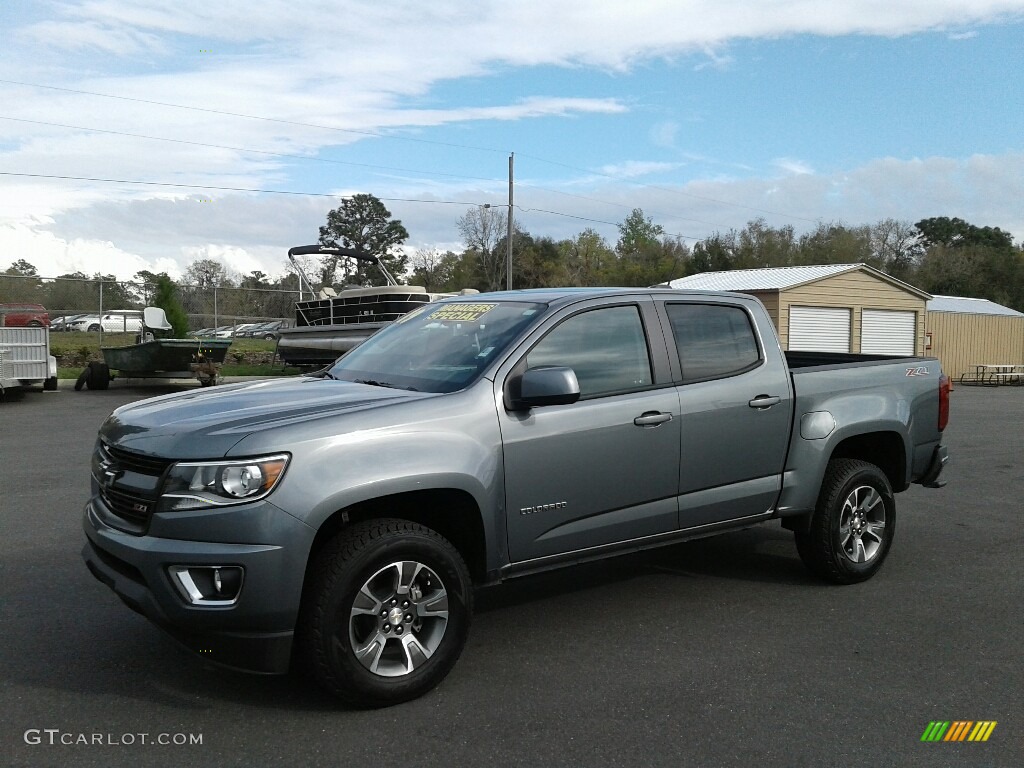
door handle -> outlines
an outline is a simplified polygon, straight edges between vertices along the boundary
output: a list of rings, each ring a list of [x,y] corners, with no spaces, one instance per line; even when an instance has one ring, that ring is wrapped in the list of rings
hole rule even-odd
[[[640,416],[634,418],[633,423],[638,426],[646,427],[651,426],[657,426],[672,419],[672,414],[653,411],[651,412],[646,412]]]
[[[747,403],[751,408],[760,409],[767,409],[781,402],[781,397],[777,396],[759,395]]]

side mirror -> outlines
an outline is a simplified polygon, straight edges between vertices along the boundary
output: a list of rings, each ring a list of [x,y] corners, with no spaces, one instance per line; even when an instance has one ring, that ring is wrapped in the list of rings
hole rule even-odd
[[[573,368],[558,366],[530,368],[523,373],[516,388],[520,391],[511,398],[515,409],[521,409],[539,406],[574,404],[580,397],[580,390],[578,381]]]

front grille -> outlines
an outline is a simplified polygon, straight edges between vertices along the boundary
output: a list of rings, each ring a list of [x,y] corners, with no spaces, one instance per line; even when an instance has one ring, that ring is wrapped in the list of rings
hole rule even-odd
[[[107,487],[101,489],[101,497],[111,511],[119,517],[137,525],[143,526],[147,524],[152,513],[152,509],[155,504],[153,500]]]
[[[144,533],[147,527],[158,499],[160,479],[169,466],[173,464],[172,460],[135,453],[100,442],[97,448],[97,460],[94,464],[94,473],[98,482],[101,498],[112,514],[125,522],[124,530],[133,533]]]
[[[135,453],[101,443],[101,446],[111,461],[121,469],[146,475],[159,476],[174,462],[171,460]]]

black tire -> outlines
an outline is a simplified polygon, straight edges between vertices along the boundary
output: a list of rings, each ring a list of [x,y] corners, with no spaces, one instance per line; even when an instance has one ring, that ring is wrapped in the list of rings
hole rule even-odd
[[[896,518],[895,498],[887,477],[877,466],[865,461],[850,459],[833,459],[828,465],[809,532],[796,532],[796,545],[802,561],[814,573],[824,579],[839,584],[851,584],[869,579],[880,569],[891,547],[895,532]]]
[[[75,391],[81,391],[88,381],[91,374],[91,368],[86,367],[81,373],[77,379],[74,387]]]
[[[26,323],[27,328],[28,327],[41,327],[42,325],[43,324],[39,321],[35,320],[31,320]]]
[[[88,328],[89,333],[90,332],[99,332],[102,330],[102,326],[98,324],[91,324]]]
[[[108,390],[111,379],[108,365],[102,362],[93,361],[88,364],[89,373],[86,383],[90,390]]]
[[[52,376],[44,380],[43,385],[43,391],[56,391],[58,388],[58,380],[56,376]]]
[[[395,519],[381,519],[357,523],[343,530],[319,552],[310,570],[297,629],[298,649],[305,666],[319,684],[351,706],[366,708],[384,707],[414,699],[438,685],[457,662],[467,639],[472,612],[473,592],[468,570],[459,552],[443,536],[417,523]],[[394,602],[386,594],[412,572],[419,574],[406,586],[405,601],[400,593]],[[448,605],[445,619],[430,615],[432,609],[444,604]],[[361,662],[355,651],[358,644],[370,650]],[[416,661],[404,642],[415,643]],[[423,569],[402,568],[408,562]],[[356,607],[356,598],[366,605]],[[416,621],[406,622],[415,613]],[[379,668],[371,672],[370,663]]]

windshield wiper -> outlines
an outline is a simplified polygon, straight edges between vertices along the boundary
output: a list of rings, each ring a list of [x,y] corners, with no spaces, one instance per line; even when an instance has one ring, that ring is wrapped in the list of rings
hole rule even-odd
[[[358,383],[387,388],[401,389],[405,389],[409,391],[418,391],[415,387],[400,387],[397,385],[386,382],[381,382],[370,379],[353,379],[353,383]]]
[[[380,382],[375,380],[369,379],[353,379],[352,381],[355,383],[359,383],[374,386],[389,388],[396,388],[395,386],[389,383],[385,382]]]

